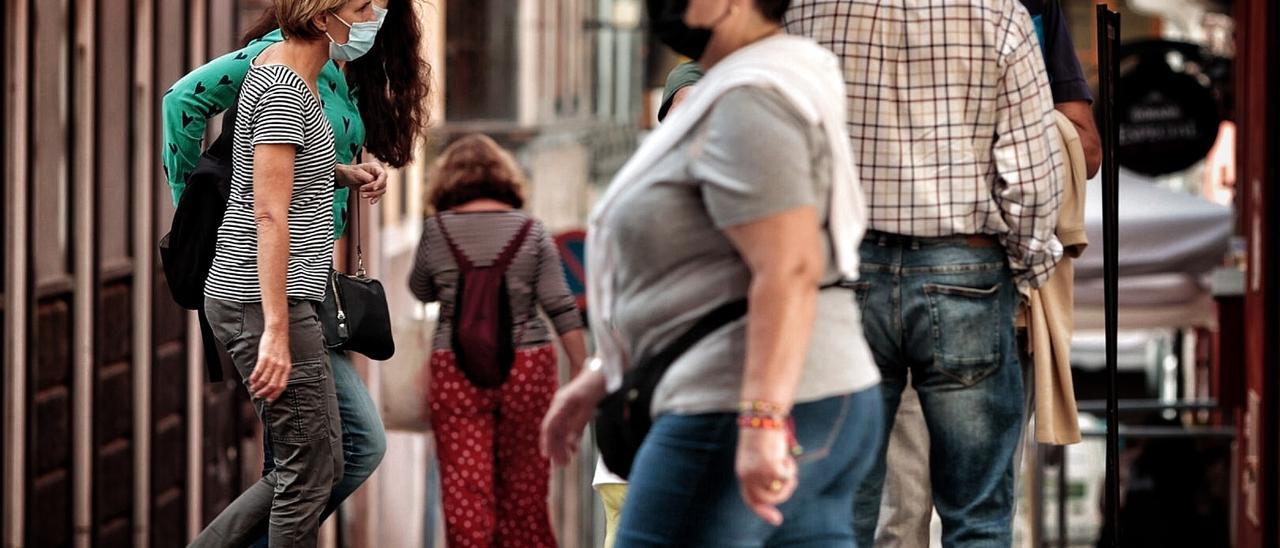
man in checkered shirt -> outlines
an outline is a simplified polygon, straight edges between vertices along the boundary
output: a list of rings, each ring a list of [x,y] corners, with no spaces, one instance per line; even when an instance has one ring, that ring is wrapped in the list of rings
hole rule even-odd
[[[1022,437],[1023,385],[1012,320],[1021,291],[1043,283],[1061,257],[1063,248],[1054,236],[1062,187],[1061,147],[1052,116],[1054,106],[1032,20],[1016,0],[795,0],[786,16],[787,32],[812,37],[831,49],[844,62],[851,139],[869,209],[869,231],[862,245],[862,274],[855,287],[867,337],[882,371],[888,436],[909,370],[929,428],[933,501],[942,519],[946,546],[1010,546],[1014,498],[1014,453]],[[858,494],[854,520],[860,546],[872,546],[885,470],[883,445],[876,465]]]

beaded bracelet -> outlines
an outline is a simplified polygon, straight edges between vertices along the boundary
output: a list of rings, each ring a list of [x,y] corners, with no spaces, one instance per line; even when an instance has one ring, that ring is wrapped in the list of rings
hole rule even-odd
[[[788,450],[793,457],[797,457],[804,453],[795,436],[794,423],[790,416],[786,418],[745,414],[739,416],[737,421],[739,428],[773,430],[785,430],[787,434]]]
[[[754,415],[779,417],[787,415],[787,411],[784,405],[772,402],[761,400],[745,400],[740,402],[739,407],[739,413],[746,415]]]
[[[741,428],[764,429],[769,430],[781,430],[788,428],[788,421],[780,417],[757,415],[744,415],[738,416],[738,426]]]

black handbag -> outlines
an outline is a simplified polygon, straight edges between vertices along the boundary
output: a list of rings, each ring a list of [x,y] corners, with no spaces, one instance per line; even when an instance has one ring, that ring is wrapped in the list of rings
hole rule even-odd
[[[365,270],[359,230],[359,199],[357,196],[352,225],[357,253],[357,270],[354,276],[331,269],[324,299],[317,308],[327,348],[336,350],[357,352],[374,360],[383,361],[390,359],[395,351],[390,315],[384,288],[378,280],[368,277]]]
[[[603,461],[610,472],[624,479],[628,477],[635,457],[652,425],[651,406],[654,393],[664,374],[676,360],[698,342],[720,328],[746,315],[748,307],[747,299],[743,299],[721,305],[698,320],[690,329],[661,351],[648,358],[639,360],[625,375],[620,389],[607,395],[597,406],[593,426],[596,443]]]

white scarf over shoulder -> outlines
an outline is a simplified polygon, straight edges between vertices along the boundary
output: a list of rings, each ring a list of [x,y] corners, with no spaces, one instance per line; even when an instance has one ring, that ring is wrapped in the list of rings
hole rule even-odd
[[[726,92],[745,85],[777,91],[807,122],[824,130],[831,149],[832,180],[828,224],[839,272],[848,279],[856,279],[858,272],[858,245],[865,230],[867,216],[864,198],[853,161],[846,125],[845,85],[838,60],[833,54],[810,39],[786,35],[780,35],[762,40],[736,51],[709,70],[675,112],[657,129],[646,138],[639,149],[618,173],[591,215],[586,249],[589,320],[610,392],[616,390],[627,367],[626,343],[612,326],[616,261],[609,243],[612,239],[605,222],[620,195],[647,184],[646,174],[697,126]]]

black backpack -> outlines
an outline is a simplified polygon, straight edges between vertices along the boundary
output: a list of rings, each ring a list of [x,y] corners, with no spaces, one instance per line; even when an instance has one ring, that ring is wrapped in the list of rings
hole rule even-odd
[[[516,343],[513,339],[513,320],[505,273],[527,236],[533,223],[532,219],[526,220],[513,238],[501,252],[491,265],[483,267],[476,266],[459,247],[449,233],[441,217],[437,215],[436,222],[448,245],[458,267],[458,279],[453,313],[451,347],[456,357],[458,366],[473,385],[483,388],[495,388],[504,384],[514,363]]]
[[[203,309],[205,283],[215,255],[217,235],[229,198],[232,173],[232,147],[236,110],[234,106],[224,114],[221,134],[202,154],[193,171],[186,179],[186,187],[179,200],[169,232],[159,240],[159,251],[169,290],[175,302],[184,309],[198,311],[208,373],[211,381],[222,381],[221,361],[217,352],[217,344]]]

